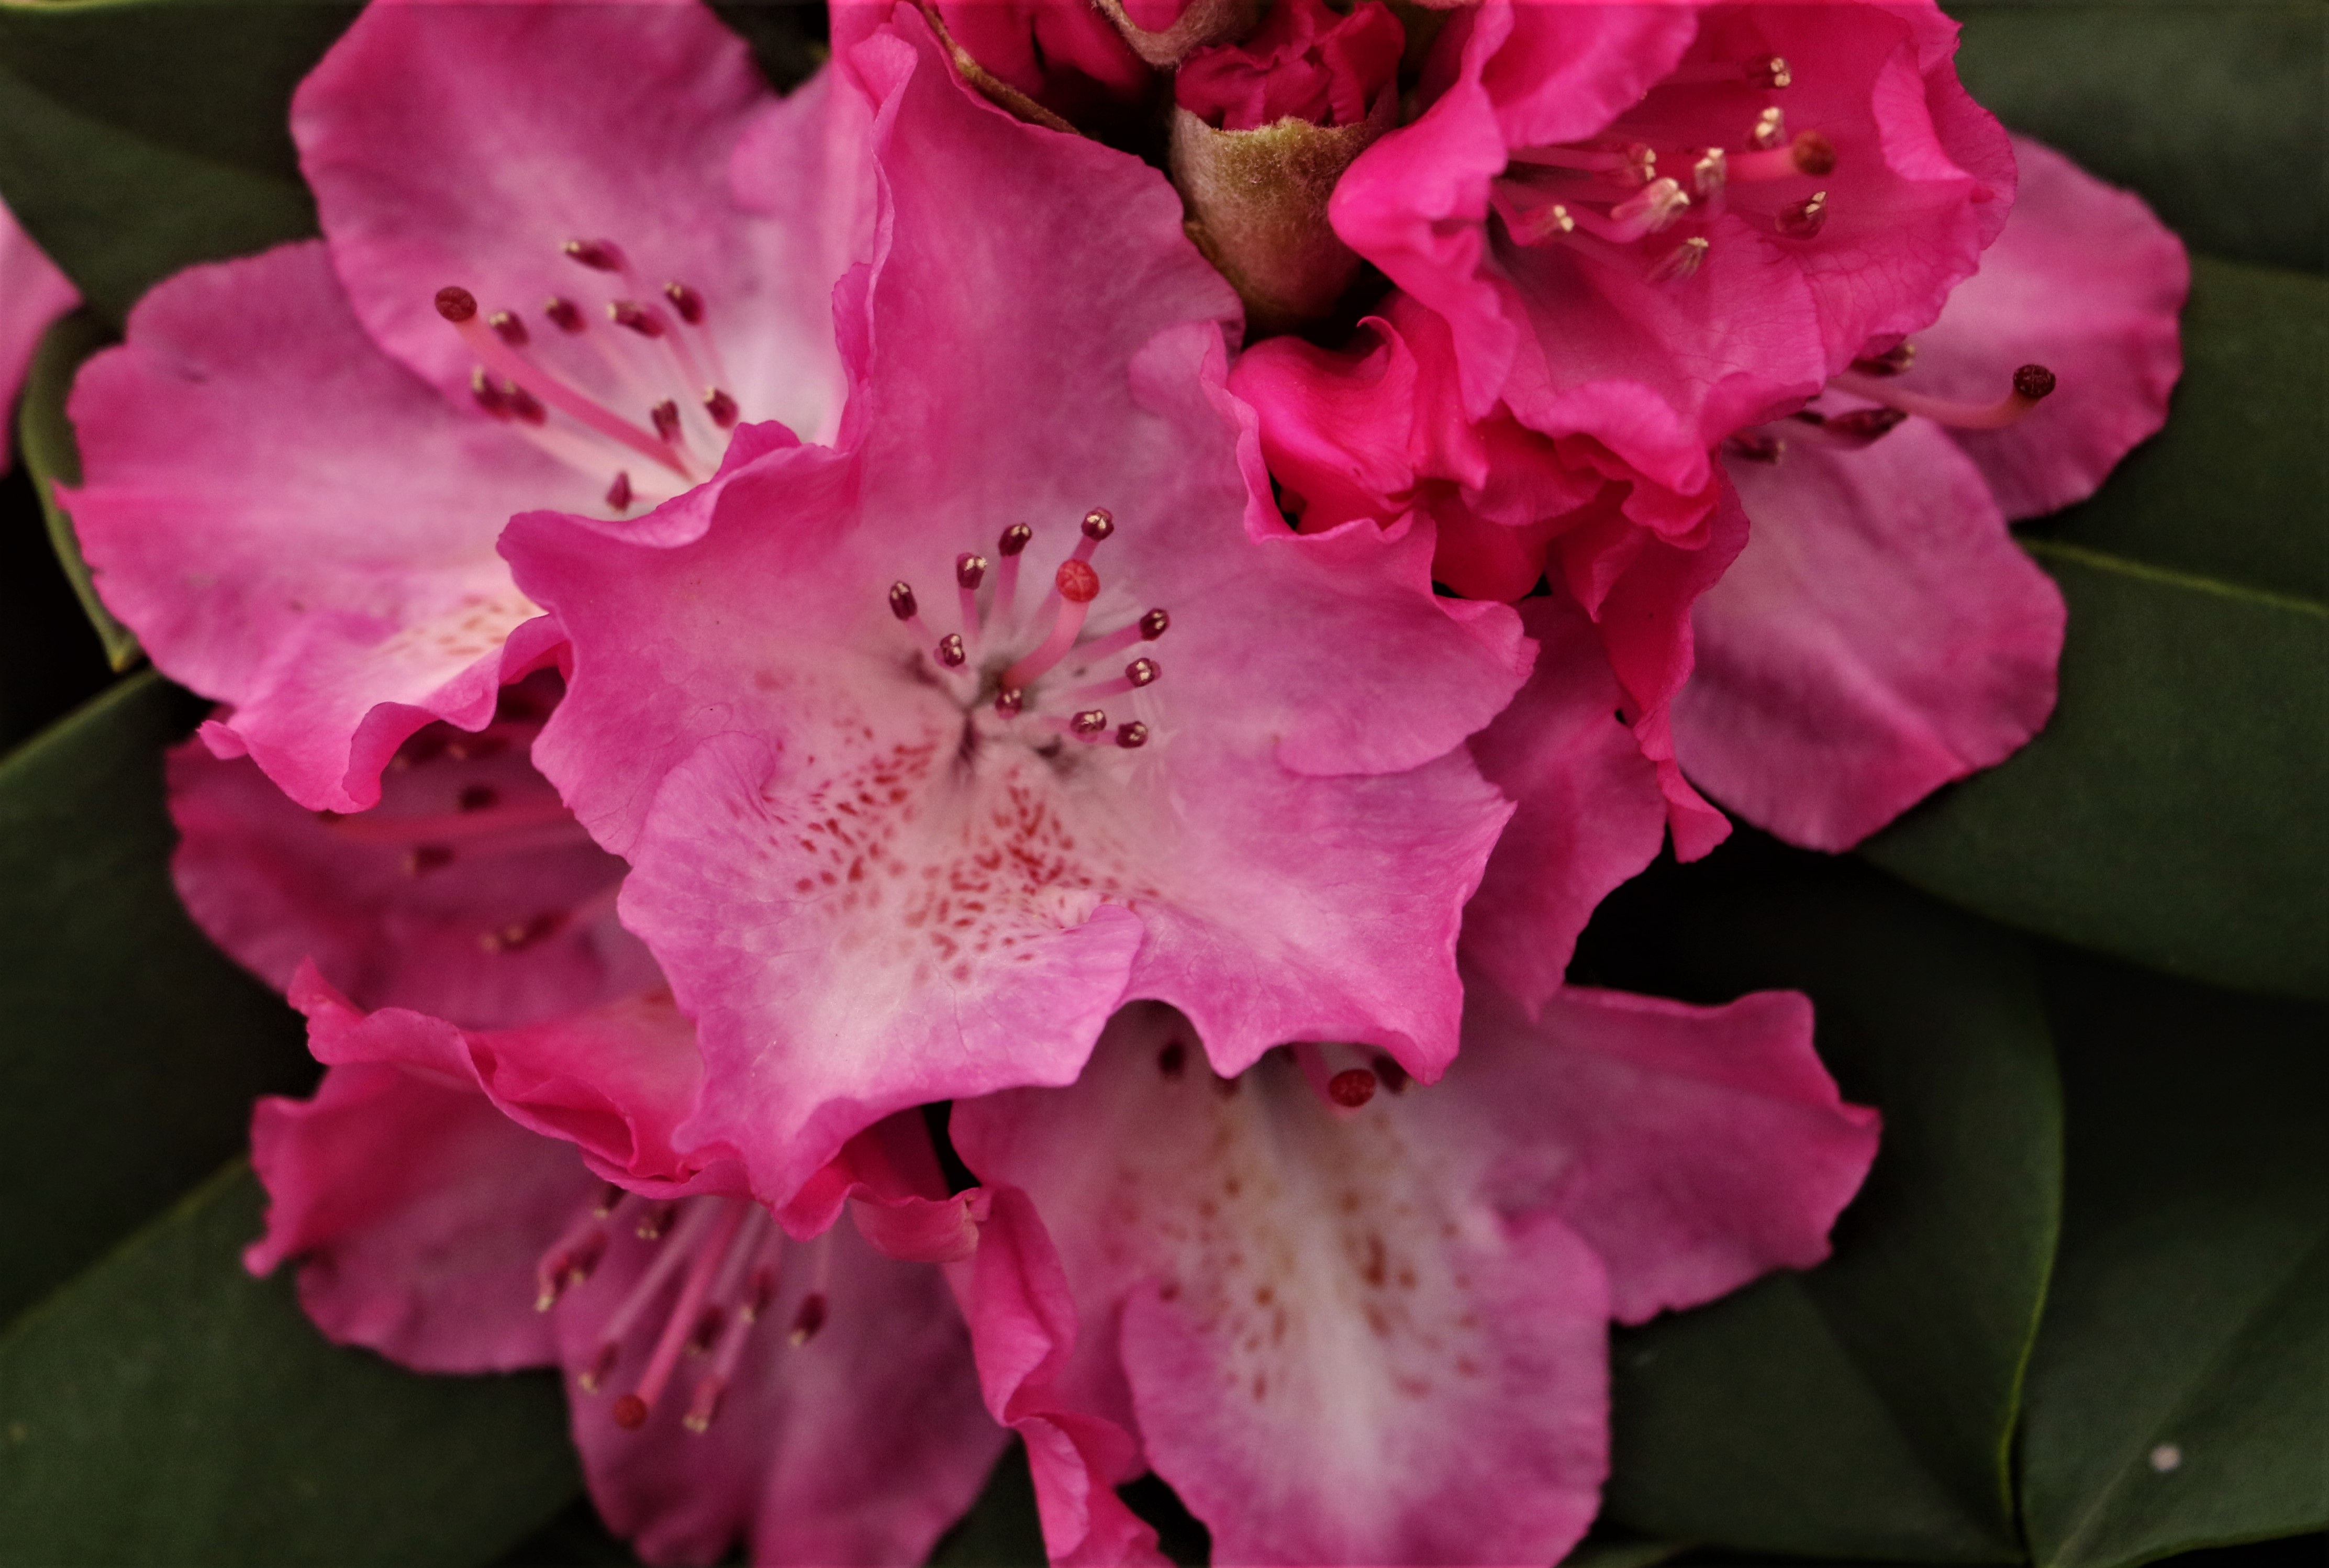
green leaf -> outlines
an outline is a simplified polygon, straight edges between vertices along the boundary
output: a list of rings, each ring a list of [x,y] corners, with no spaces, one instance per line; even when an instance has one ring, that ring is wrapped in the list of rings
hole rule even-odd
[[[195,0],[92,0],[35,5],[12,0],[0,5],[0,187],[19,220],[74,281],[100,316],[118,327],[137,298],[160,279],[191,263],[241,254],[316,232],[316,218],[287,128],[291,90],[356,13],[339,4]]]
[[[2317,0],[2244,0],[2240,4],[2012,3],[1951,0],[1947,7],[1965,24],[1957,66],[1968,90],[2008,125],[2056,146],[2103,177],[2138,190],[2169,224],[2198,250],[2250,261],[2319,271],[2329,262],[2329,163],[2324,163],[2324,74],[2329,68],[2329,37]]]
[[[2211,991],[2068,952],[2048,963],[2045,987],[2062,1055],[2070,1153],[2059,1274],[2031,1368],[2021,1459],[2029,1537],[2038,1562],[2051,1568],[2112,1568],[2205,1544],[2287,1535],[2329,1524],[2329,1080],[2319,1009]]]
[[[2201,260],[2186,323],[2187,371],[2164,432],[2129,459],[2093,500],[2024,532],[2024,544],[2061,585],[2070,610],[2057,711],[2045,732],[2008,762],[1945,790],[1862,847],[1871,859],[1932,893],[2010,923],[2205,982],[2313,997],[2329,995],[2329,821],[2318,808],[2329,758],[2329,465],[2318,413],[2329,391],[2329,281]]]
[[[73,379],[83,361],[117,336],[85,308],[57,321],[43,336],[30,367],[20,411],[19,444],[45,520],[53,551],[116,672],[127,670],[141,654],[136,636],[114,617],[97,594],[70,517],[53,486],[59,483],[77,486],[82,477],[76,434],[65,411]]]
[[[1613,1474],[1606,1494],[1608,1520],[1645,1535],[1753,1552],[1922,1562],[2007,1562],[2020,1559],[2007,1461],[2023,1368],[2046,1287],[2060,1214],[2060,1104],[2047,1029],[2024,945],[1852,864],[1800,854],[1745,832],[1697,866],[1660,865],[1612,897],[1582,942],[1572,978],[1709,1002],[1766,987],[1800,987],[1815,1001],[1817,1045],[1848,1097],[1883,1111],[1883,1143],[1866,1186],[1836,1226],[1834,1257],[1814,1271],[1773,1276],[1724,1300],[1617,1337]]]
[[[929,1561],[933,1568],[1016,1568],[1046,1561],[1032,1478],[1023,1446],[1014,1439],[997,1462],[979,1498],[967,1514],[938,1542]]]
[[[212,948],[184,914],[167,874],[174,834],[163,803],[162,748],[189,731],[202,705],[149,674],[124,681],[0,763],[0,1324],[82,1268],[244,1146],[250,1100],[260,1092],[301,1091],[315,1076],[297,1015]]]
[[[343,1564],[486,1562],[533,1530],[570,1499],[579,1485],[557,1380],[548,1374],[471,1378],[415,1376],[364,1352],[331,1346],[299,1311],[288,1276],[251,1280],[237,1253],[260,1229],[261,1189],[239,1159],[170,1213],[18,1322],[0,1344],[0,1555],[15,1563]]]

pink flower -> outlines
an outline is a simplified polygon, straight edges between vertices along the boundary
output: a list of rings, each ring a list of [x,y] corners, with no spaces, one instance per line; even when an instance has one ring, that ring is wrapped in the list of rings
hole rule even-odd
[[[2098,182],[2051,148],[2020,138],[2021,191],[2011,222],[1931,330],[1841,377],[1814,411],[1735,439],[1725,458],[1754,524],[1749,549],[1694,611],[1701,662],[1675,706],[1676,740],[1685,768],[1729,807],[1794,843],[1827,850],[1848,848],[1943,783],[2004,760],[2038,731],[2051,712],[2065,613],[2058,590],[2011,541],[2004,524],[2083,499],[2128,449],[2160,427],[2181,363],[2176,321],[2189,279],[2183,248],[2136,197]]]
[[[922,14],[936,24],[967,78],[1016,111],[1049,118],[1062,125],[1098,126],[1123,123],[1151,97],[1158,79],[1117,28],[1090,0],[929,0]],[[846,58],[857,43],[881,31],[900,8],[899,0],[837,0],[831,7],[833,43],[836,56]]]
[[[1353,126],[1365,122],[1378,94],[1393,85],[1405,40],[1400,23],[1378,0],[1368,0],[1342,15],[1319,0],[1279,0],[1249,38],[1198,50],[1183,61],[1174,78],[1175,101],[1218,129],[1262,129],[1289,117],[1323,126]]]
[[[688,1139],[737,1149],[762,1198],[782,1202],[856,1129],[904,1105],[1075,1076],[1105,1021],[1127,997],[1168,999],[1193,1017],[1217,1064],[1232,1072],[1287,1038],[1367,1040],[1429,1079],[1454,1055],[1460,994],[1452,958],[1460,909],[1509,810],[1459,748],[1518,688],[1533,653],[1509,609],[1434,600],[1422,534],[1368,525],[1311,537],[1287,534],[1270,505],[1247,417],[1220,385],[1229,291],[1182,238],[1179,203],[1154,170],[1097,145],[1013,121],[963,89],[918,16],[906,13],[842,61],[875,97],[884,212],[860,332],[852,445],[733,454],[721,483],[629,527],[541,513],[516,519],[504,543],[526,592],[555,611],[572,639],[573,682],[536,755],[597,838],[632,864],[621,906],[700,1026],[706,1077]]]
[[[821,81],[777,104],[739,41],[696,5],[432,6],[383,2],[369,8],[298,90],[292,122],[325,238],[177,275],[133,311],[126,345],[90,362],[71,398],[88,483],[66,497],[103,595],[168,675],[232,708],[205,736],[223,756],[245,751],[303,805],[351,812],[377,800],[379,770],[406,737],[433,719],[484,727],[501,684],[551,658],[558,633],[514,587],[493,543],[512,512],[545,505],[623,517],[710,476],[739,419],[780,420],[812,438],[836,429],[843,389],[828,297],[864,226],[865,193],[841,97]],[[727,162],[738,135],[758,119],[762,156],[782,156],[791,175],[783,211],[745,213],[731,199]],[[465,306],[457,330],[431,302],[448,286]]]
[[[977,1254],[952,1267],[973,1327],[988,1406],[1026,1437],[1054,1562],[1138,1559],[1153,1543],[1107,1488],[1152,1466],[1212,1529],[1216,1560],[1238,1563],[1552,1563],[1584,1533],[1607,1468],[1606,1325],[1709,1299],[1775,1266],[1806,1267],[1826,1254],[1826,1230],[1863,1177],[1877,1142],[1874,1113],[1843,1103],[1809,1048],[1809,1008],[1799,995],[1764,992],[1713,1010],[1585,989],[1563,992],[1535,1022],[1476,985],[1461,1056],[1438,1087],[1414,1086],[1387,1057],[1346,1047],[1295,1046],[1229,1080],[1209,1072],[1185,1018],[1153,1005],[1121,1014],[1072,1088],[1014,1091],[956,1106],[951,1133],[966,1161],[995,1191]]]
[[[77,289],[21,227],[5,203],[0,203],[0,411],[11,407],[25,379],[34,350],[50,325],[80,303]],[[7,437],[0,437],[0,473],[5,473],[13,457],[13,427]]]

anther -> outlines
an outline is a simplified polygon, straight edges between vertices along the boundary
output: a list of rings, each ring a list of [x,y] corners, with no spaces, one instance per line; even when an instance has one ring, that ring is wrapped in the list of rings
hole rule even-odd
[[[700,325],[705,316],[702,297],[694,289],[678,281],[667,281],[662,289],[683,321],[691,326]]]
[[[1887,407],[1850,411],[1827,417],[1820,428],[1851,446],[1859,447],[1870,444],[1898,427],[1908,416],[1903,411]]]
[[[940,638],[936,647],[935,656],[939,664],[949,669],[959,668],[967,661],[967,653],[963,638],[959,634],[950,633]]]
[[[608,1218],[627,1195],[627,1190],[610,1182],[602,1184],[599,1194],[594,1200],[591,1212],[594,1218],[602,1219]]]
[[[1757,430],[1736,432],[1725,439],[1722,449],[1725,454],[1744,460],[1766,464],[1776,463],[1785,452],[1785,442],[1777,438]]]
[[[636,1229],[636,1237],[646,1241],[658,1241],[668,1233],[677,1214],[679,1204],[671,1201],[650,1205],[642,1215]]]
[[[1655,283],[1679,281],[1695,274],[1711,249],[1711,241],[1703,236],[1693,236],[1683,241],[1651,268],[1647,275],[1649,281]]]
[[[1410,1081],[1410,1075],[1397,1061],[1385,1053],[1379,1053],[1373,1057],[1372,1067],[1382,1086],[1394,1095],[1402,1094]]]
[[[489,809],[499,801],[499,793],[491,787],[480,783],[464,787],[458,793],[456,801],[457,810],[466,813]]]
[[[958,588],[966,590],[975,590],[981,585],[989,564],[985,557],[974,553],[966,553],[957,556],[956,572]]]
[[[680,430],[680,412],[675,401],[666,399],[655,405],[650,411],[650,416],[655,429],[659,437],[667,443],[676,441]]]
[[[1102,542],[1111,536],[1116,526],[1112,514],[1106,508],[1095,507],[1084,515],[1080,526],[1084,537],[1095,543]]]
[[[513,415],[499,388],[490,379],[482,366],[473,367],[470,387],[476,404],[483,411],[498,420],[507,420]]]
[[[1880,377],[1889,377],[1900,374],[1909,369],[1914,361],[1916,350],[1913,343],[1905,341],[1879,354],[1854,358],[1849,369],[1861,374]]]
[[[1170,616],[1164,608],[1155,608],[1146,613],[1136,624],[1143,641],[1157,640],[1170,626]]]
[[[1776,218],[1777,230],[1784,237],[1799,240],[1809,240],[1817,236],[1824,227],[1826,218],[1827,193],[1824,190],[1780,209]]]
[[[2031,364],[2018,367],[2011,380],[2015,395],[2034,403],[2051,394],[2057,384],[2057,379],[2051,370],[2041,364]]]
[[[1032,539],[1032,527],[1024,523],[1012,524],[1003,532],[998,542],[998,553],[1007,558],[1015,557],[1027,547]]]
[[[1704,149],[1692,166],[1693,190],[1701,198],[1710,196],[1726,184],[1728,156],[1722,148],[1711,146]]]
[[[1768,89],[1784,89],[1791,85],[1793,76],[1786,58],[1775,54],[1748,61],[1743,73],[1749,83]]]
[[[422,844],[404,852],[400,861],[400,868],[405,876],[417,878],[452,864],[456,856],[452,846],[437,844]]]
[[[1775,106],[1766,108],[1759,112],[1749,138],[1753,148],[1767,151],[1781,147],[1787,140],[1784,109]]]
[[[616,474],[606,493],[605,501],[610,508],[618,513],[627,510],[634,497],[633,488],[627,471],[624,470]]]
[[[1075,713],[1069,723],[1069,732],[1082,740],[1094,740],[1106,732],[1108,726],[1108,717],[1104,710],[1090,709]]]
[[[1815,176],[1825,176],[1835,168],[1838,155],[1832,141],[1818,130],[1807,130],[1796,135],[1789,146],[1794,165],[1801,173]]]
[[[665,331],[662,319],[653,312],[634,301],[624,299],[608,302],[606,308],[610,322],[651,339],[662,337]]]
[[[1131,661],[1125,668],[1125,679],[1135,690],[1155,683],[1161,673],[1161,668],[1155,660],[1143,656]]]
[[[1024,694],[1023,688],[1005,686],[998,691],[995,704],[995,712],[1006,717],[1018,714],[1024,706]]]
[[[1378,1086],[1375,1074],[1367,1069],[1350,1069],[1334,1073],[1327,1083],[1328,1097],[1339,1107],[1354,1110],[1371,1101]]]
[[[803,1346],[819,1332],[826,1319],[826,1299],[822,1291],[812,1291],[804,1298],[794,1318],[788,1337],[790,1345],[796,1348]]]
[[[573,302],[561,297],[551,296],[544,301],[543,311],[544,316],[563,332],[570,335],[583,332],[586,324],[582,312]]]
[[[522,320],[513,311],[503,310],[493,313],[488,318],[488,325],[503,341],[514,347],[525,347],[530,341],[530,335]]]
[[[476,316],[477,308],[475,298],[467,289],[456,286],[448,286],[439,289],[435,296],[435,307],[441,316],[448,321],[458,325],[469,321]]]
[[[1032,528],[1023,522],[1008,526],[998,538],[997,550],[1001,561],[992,605],[993,614],[999,624],[1008,624],[1015,615],[1015,598],[1021,555],[1032,540]]]
[[[911,587],[902,580],[892,582],[888,592],[888,600],[893,617],[901,621],[911,621],[918,614],[918,601]]]
[[[1128,750],[1138,749],[1146,744],[1149,737],[1149,729],[1144,723],[1135,721],[1126,723],[1118,727],[1116,737],[1116,743],[1118,747]]]
[[[1603,237],[1623,242],[1668,227],[1691,206],[1691,199],[1675,180],[1662,177],[1648,184],[1640,192],[1611,208],[1608,216],[1613,227]]]
[[[723,430],[731,429],[738,422],[740,412],[739,405],[731,396],[717,387],[706,388],[702,401],[707,414],[716,427]]]
[[[540,427],[546,421],[547,411],[541,401],[522,386],[513,383],[505,383],[501,390],[504,401],[511,414],[523,423]]]
[[[465,288],[449,285],[438,292],[434,301],[440,315],[456,328],[476,358],[508,384],[504,394],[516,417],[535,424],[546,418],[545,402],[595,430],[668,468],[685,481],[693,483],[695,477],[683,460],[656,446],[654,439],[588,396],[534,366],[478,317],[475,298]],[[676,409],[673,409],[673,430],[676,430]]]
[[[1979,430],[2004,428],[2016,422],[2055,390],[2056,377],[2047,367],[2032,363],[2014,371],[2008,396],[1994,404],[1980,404],[1938,398],[1903,388],[1891,381],[1858,375],[1848,372],[1833,379],[1832,387],[1887,405],[1887,411],[1922,416],[1953,428]]]
[[[588,241],[574,239],[565,242],[561,250],[569,259],[589,269],[607,272],[616,272],[625,269],[625,258],[619,249],[610,241]]]

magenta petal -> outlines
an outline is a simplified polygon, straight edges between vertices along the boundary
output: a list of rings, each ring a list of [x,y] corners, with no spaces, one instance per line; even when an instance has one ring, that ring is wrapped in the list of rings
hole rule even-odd
[[[843,383],[831,328],[829,289],[840,269],[826,233],[747,213],[731,195],[729,161],[740,133],[770,98],[744,43],[693,0],[618,5],[372,5],[300,86],[291,121],[337,270],[373,339],[449,396],[465,399],[474,357],[429,305],[446,285],[469,288],[486,310],[517,310],[545,342],[560,335],[537,312],[548,296],[570,297],[596,318],[616,296],[655,307],[666,282],[694,289],[747,419],[778,419],[814,439],[836,427]],[[561,253],[570,241],[613,243],[633,273],[592,272]],[[806,209],[848,235],[853,193]],[[828,89],[811,89],[795,113],[813,121]],[[624,413],[644,422],[645,403]]]
[[[80,303],[78,291],[19,225],[4,203],[0,204],[0,409],[12,408],[39,341],[52,323]],[[13,436],[0,439],[0,473],[6,472],[13,452]]]
[[[555,1360],[551,1321],[533,1309],[535,1261],[595,1185],[570,1149],[516,1127],[482,1096],[393,1066],[356,1063],[332,1067],[311,1100],[263,1098],[253,1113],[253,1162],[269,1196],[267,1234],[245,1252],[246,1264],[262,1275],[287,1260],[299,1260],[298,1291],[309,1317],[335,1342],[365,1346],[419,1371],[466,1373],[506,1370]]]
[[[1984,255],[1980,271],[1955,289],[1938,322],[1915,338],[1917,356],[1903,388],[1984,405],[2003,397],[2014,368],[2032,362],[2046,365],[2057,377],[2057,392],[2016,424],[2001,430],[1952,432],[1956,440],[1975,461],[2009,522],[2050,513],[2088,496],[2127,451],[2161,427],[2182,364],[2177,320],[2189,286],[2189,262],[2183,246],[2136,195],[2100,182],[2042,143],[2018,137],[2013,145],[2022,168],[2019,194],[2003,233]]]
[[[1498,719],[1471,742],[1473,754],[1487,779],[1516,802],[1516,812],[1499,840],[1464,918],[1463,949],[1469,962],[1534,1008],[1560,987],[1578,934],[1601,898],[1655,858],[1664,833],[1667,811],[1656,773],[1623,717],[1625,692],[1611,671],[1591,623],[1563,598],[1525,600],[1520,607],[1524,624],[1542,647],[1531,683]]]
[[[1684,769],[1723,803],[1793,844],[1831,851],[1849,848],[1941,784],[2004,760],[2041,728],[2052,709],[2065,612],[2058,589],[2013,545],[1979,472],[1937,426],[1912,420],[1862,450],[1841,451],[1806,440],[1792,443],[1776,463],[1734,462],[1730,471],[1754,524],[1748,549],[1693,611],[1698,666],[1674,704],[1675,740]]]
[[[490,719],[499,685],[546,651],[538,634],[504,643],[540,612],[513,584],[493,545],[510,513],[530,505],[596,504],[593,486],[482,417],[466,417],[375,350],[349,314],[321,244],[307,242],[179,274],[150,292],[129,317],[127,343],[94,358],[80,374],[68,409],[79,435],[86,484],[64,496],[104,599],[171,677],[231,705],[231,737],[303,806],[358,811],[378,799],[378,771],[403,740],[434,718],[477,730]]]

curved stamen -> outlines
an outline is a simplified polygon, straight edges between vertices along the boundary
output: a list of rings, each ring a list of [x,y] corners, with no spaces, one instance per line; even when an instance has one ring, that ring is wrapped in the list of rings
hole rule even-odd
[[[1152,685],[1161,675],[1161,667],[1155,660],[1144,656],[1127,664],[1122,677],[1092,683],[1071,690],[1067,695],[1071,701],[1082,701],[1120,695]]]
[[[593,430],[668,468],[690,484],[696,482],[693,472],[665,444],[529,362],[512,348],[479,317],[474,295],[457,287],[447,287],[436,295],[436,307],[441,316],[455,326],[476,356],[492,372]]]
[[[1133,623],[1100,637],[1083,646],[1081,652],[1088,657],[1097,659],[1124,649],[1139,641],[1156,641],[1168,629],[1171,623],[1168,612],[1161,607],[1152,609]]]
[[[720,1269],[740,1226],[752,1206],[748,1199],[731,1198],[721,1204],[716,1226],[707,1242],[696,1251],[694,1261],[684,1281],[678,1301],[668,1315],[637,1388],[617,1401],[611,1412],[617,1424],[629,1431],[643,1426],[652,1407],[658,1401],[681,1355],[693,1333],[714,1273]]]
[[[1906,414],[1921,416],[1953,428],[1971,430],[1998,430],[2018,422],[2056,389],[2056,376],[2043,365],[2030,364],[2013,372],[2011,392],[1998,403],[1980,404],[1938,398],[1897,386],[1886,381],[1848,372],[1833,378],[1830,384],[1837,390],[1877,402]]]
[[[643,1313],[659,1295],[674,1272],[689,1260],[702,1232],[719,1217],[713,1205],[699,1205],[683,1223],[683,1234],[660,1249],[604,1326],[593,1361],[577,1379],[584,1393],[595,1393],[618,1356],[620,1345]]]
[[[1007,625],[1014,619],[1020,557],[1032,539],[1032,528],[1023,522],[1006,527],[998,539],[997,553],[1001,559],[993,604],[994,617],[998,624]]]

